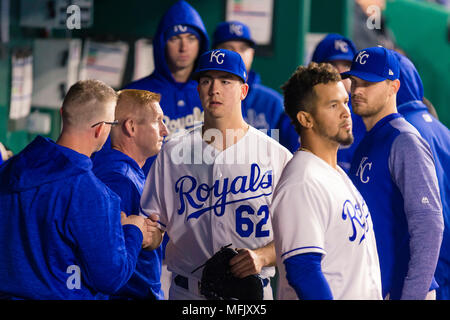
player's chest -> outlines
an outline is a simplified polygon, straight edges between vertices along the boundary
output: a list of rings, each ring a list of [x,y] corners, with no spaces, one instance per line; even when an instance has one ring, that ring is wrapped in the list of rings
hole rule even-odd
[[[273,172],[271,167],[265,166],[255,163],[241,165],[224,165],[216,164],[208,165],[190,166],[190,170],[185,171],[183,175],[179,175],[174,178],[171,183],[172,191],[175,195],[174,205],[178,215],[185,215],[186,220],[197,219],[206,214],[211,214],[220,217],[224,215],[226,211],[235,210],[242,205],[253,203],[260,204],[267,203],[271,198],[274,188]]]

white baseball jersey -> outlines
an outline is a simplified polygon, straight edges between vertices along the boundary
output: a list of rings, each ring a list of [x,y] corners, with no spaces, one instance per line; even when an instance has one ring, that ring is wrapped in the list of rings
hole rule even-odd
[[[202,138],[202,128],[198,127],[181,136],[170,139],[163,147],[153,165],[146,181],[141,200],[141,207],[144,214],[156,213],[160,215],[160,228],[168,233],[170,240],[166,248],[165,260],[168,270],[185,277],[201,279],[202,268],[192,274],[193,270],[201,265],[223,246],[231,244],[233,248],[244,248],[255,249],[264,246],[273,240],[273,234],[269,208],[275,186],[286,163],[292,158],[292,154],[272,138],[252,127],[245,134],[237,143],[221,151],[206,143]],[[266,278],[274,275],[274,266],[262,269],[261,277]]]
[[[298,151],[285,169],[275,191],[271,209],[277,258],[280,273],[278,299],[298,299],[294,289],[287,283],[285,267],[283,261],[289,257],[304,253],[318,253],[323,254],[321,263],[322,271],[331,289],[334,299],[381,299],[381,279],[379,263],[371,216],[364,200],[345,173],[339,166],[337,171],[320,158],[310,152]]]

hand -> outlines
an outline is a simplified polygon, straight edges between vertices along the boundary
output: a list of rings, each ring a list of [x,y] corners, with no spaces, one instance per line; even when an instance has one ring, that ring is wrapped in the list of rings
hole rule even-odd
[[[156,214],[152,213],[146,220],[145,218],[146,235],[144,235],[144,239],[142,247],[147,250],[153,250],[159,247],[162,241],[162,236],[163,232],[158,228],[158,224],[157,221],[159,220],[159,216]]]
[[[131,215],[127,216],[124,212],[121,212],[121,223],[123,227],[123,225],[127,225],[129,224],[134,225],[140,229],[142,233],[144,233],[145,223],[145,218],[141,216],[135,215]]]
[[[256,251],[248,249],[235,249],[238,251],[238,255],[234,257],[230,260],[231,271],[233,275],[239,278],[244,278],[250,275],[256,274],[260,273],[264,264],[264,258],[259,255]]]

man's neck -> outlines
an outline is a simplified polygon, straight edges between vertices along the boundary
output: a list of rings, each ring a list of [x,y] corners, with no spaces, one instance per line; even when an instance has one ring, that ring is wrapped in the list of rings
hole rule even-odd
[[[374,115],[370,117],[362,117],[364,123],[367,131],[370,131],[380,120],[389,115],[398,112],[395,103],[392,103],[382,108],[384,109],[381,110],[381,111]]]
[[[177,83],[186,83],[189,79],[190,76],[193,69],[193,66],[189,67],[180,69],[172,70],[171,71],[172,76]]]
[[[235,119],[209,119],[206,116],[202,129],[205,142],[212,144],[215,147],[220,150],[224,150],[233,145],[243,138],[249,129],[249,126],[242,117]],[[205,134],[208,129],[220,130],[222,141],[216,141],[208,140],[212,137],[216,138],[217,134],[213,133],[215,132]]]
[[[80,133],[73,134],[69,133],[63,131],[60,136],[57,140],[56,142],[57,144],[73,150],[79,153],[86,155],[87,157],[91,157],[92,153],[96,150],[92,146],[87,143],[86,144],[87,139]]]
[[[331,141],[321,138],[307,134],[301,135],[301,146],[300,150],[307,151],[312,153],[323,160],[331,166],[332,168],[337,169],[337,153],[339,146],[338,142]]]
[[[138,152],[137,148],[133,147],[133,145],[114,141],[115,142],[111,141],[111,148],[119,151],[123,153],[134,160],[139,166],[141,168],[143,167],[145,163],[147,158],[143,156]]]

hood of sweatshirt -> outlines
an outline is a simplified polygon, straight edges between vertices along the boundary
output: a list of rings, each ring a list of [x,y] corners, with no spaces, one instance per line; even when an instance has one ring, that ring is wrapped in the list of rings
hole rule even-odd
[[[89,157],[73,150],[59,145],[50,139],[38,136],[20,153],[13,157],[0,167],[0,176],[3,180],[2,187],[14,192],[18,192],[30,189],[44,184],[66,179],[71,176],[77,175],[89,172],[92,167],[92,163]]]
[[[155,66],[155,73],[161,74],[166,78],[173,82],[175,82],[172,76],[167,63],[165,49],[166,45],[165,32],[170,28],[176,25],[187,25],[195,28],[198,32],[201,38],[200,41],[200,45],[199,56],[209,49],[209,38],[206,29],[200,16],[196,10],[184,0],[182,0],[177,2],[165,13],[160,22],[153,40],[153,46]]]

